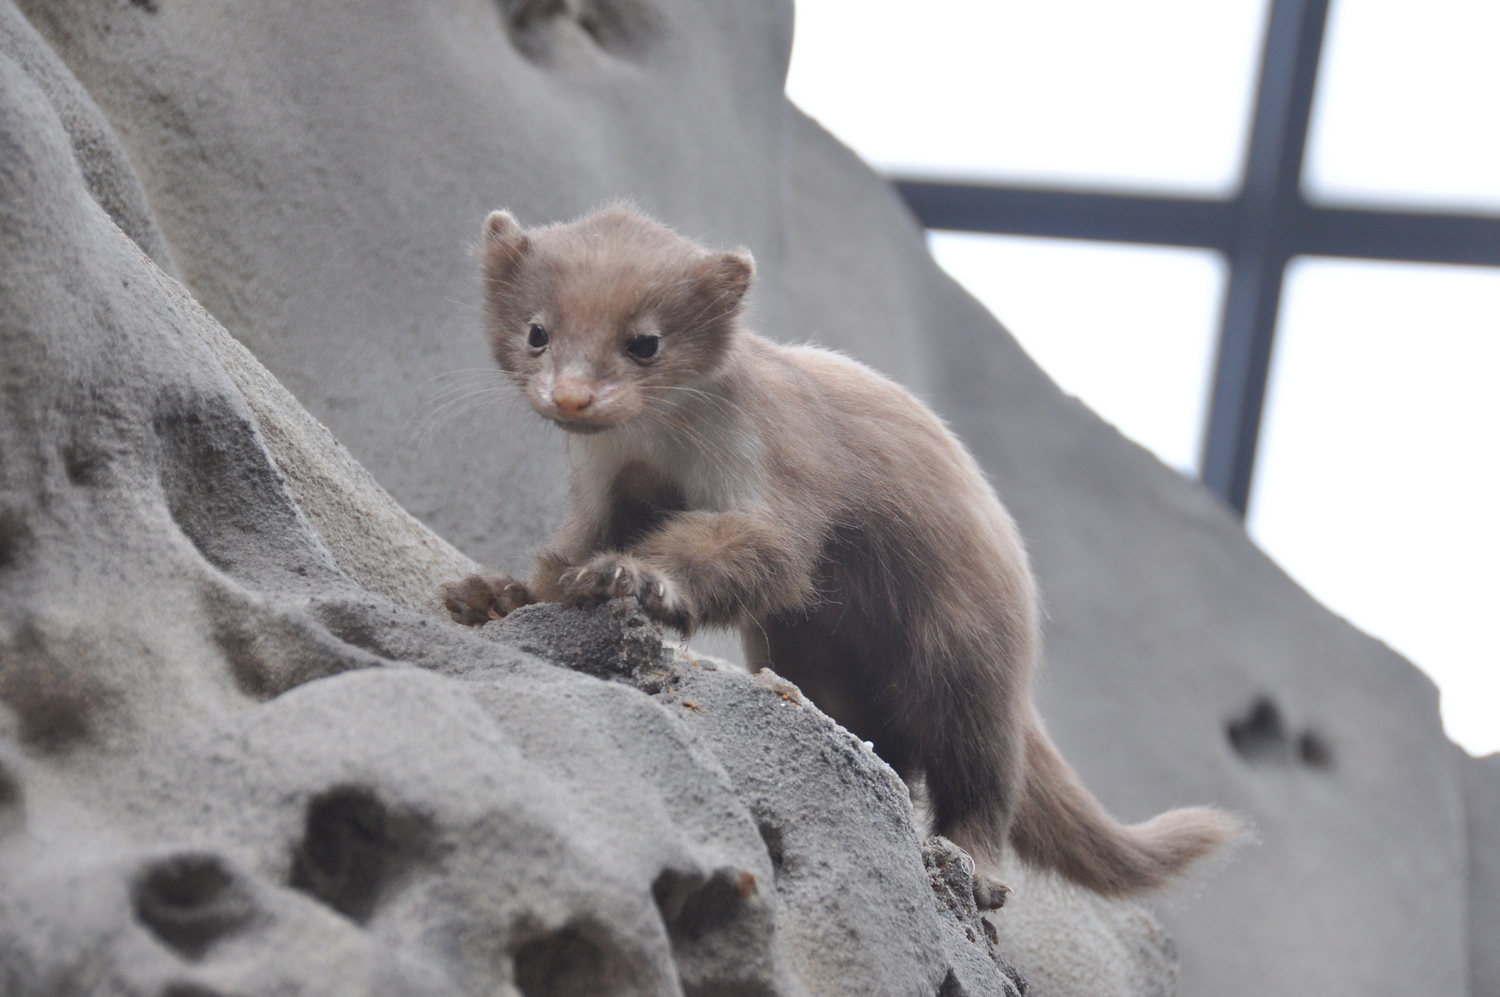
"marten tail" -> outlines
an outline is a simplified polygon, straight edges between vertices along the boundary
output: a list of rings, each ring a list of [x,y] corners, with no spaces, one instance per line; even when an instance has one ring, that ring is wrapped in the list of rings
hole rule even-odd
[[[1125,826],[1114,819],[1085,787],[1048,738],[1036,720],[1026,734],[1024,760],[1025,780],[1009,830],[1010,840],[1020,858],[1031,865],[1054,870],[1073,882],[1105,895],[1127,894],[1156,888],[1193,862],[1222,846],[1240,833],[1241,826],[1232,816],[1208,807],[1170,810],[1140,824]]]

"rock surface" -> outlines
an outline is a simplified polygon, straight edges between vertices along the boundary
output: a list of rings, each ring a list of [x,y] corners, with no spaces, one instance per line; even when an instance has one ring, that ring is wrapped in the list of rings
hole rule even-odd
[[[1192,994],[1482,992],[1494,908],[1467,883],[1485,799],[1438,725],[1435,691],[1409,664],[1316,605],[1252,546],[1227,512],[1057,390],[981,308],[933,267],[914,225],[880,179],[783,98],[790,3],[669,0],[442,0],[425,4],[103,0],[0,0],[0,52],[4,52],[0,400],[0,700],[0,823],[9,874],[0,926],[24,922],[29,955],[0,962],[31,990],[271,989],[244,954],[267,943],[307,956],[281,968],[358,989],[467,987],[486,973],[515,977],[514,954],[535,938],[526,981],[588,948],[601,976],[645,988],[678,965],[649,884],[664,870],[768,872],[750,791],[695,711],[539,663],[534,656],[443,626],[430,587],[474,563],[513,568],[557,518],[564,460],[559,440],[507,398],[483,351],[469,244],[486,210],[507,205],[527,224],[571,216],[612,197],[630,197],[696,238],[753,249],[761,275],[752,316],[762,332],[846,348],[929,398],[976,451],[1028,537],[1049,607],[1047,666],[1038,697],[1053,738],[1111,810],[1135,820],[1179,803],[1216,802],[1251,816],[1260,836],[1198,896],[1170,896],[1158,912],[1179,943],[1181,990]],[[315,810],[337,840],[358,840],[375,805],[392,832],[363,868],[431,846],[410,877],[358,888],[380,897],[364,924],[324,896],[328,875],[298,860]],[[546,829],[533,871],[557,905],[514,921],[514,897],[478,896],[470,863],[506,862],[477,843],[527,786],[540,795],[514,818]],[[197,963],[152,938],[202,939],[140,885],[185,879],[207,890],[205,925],[229,925]],[[778,922],[775,946],[738,964],[761,980],[804,980],[811,926]],[[1122,909],[1098,920],[1130,931],[1114,981],[1171,961],[1158,927]],[[1042,988],[1084,978],[1004,945],[1022,935],[1029,884],[998,921],[1003,952]],[[567,928],[593,903],[636,912],[639,938]],[[621,712],[635,741],[605,751],[597,718]],[[656,751],[687,766],[682,791],[647,764]],[[284,740],[305,750],[274,771],[255,759]],[[469,764],[507,775],[468,801]],[[604,828],[622,865],[599,871],[591,849]],[[451,728],[457,733],[441,770],[419,756]],[[187,294],[150,266],[146,255],[183,280]],[[607,799],[631,819],[598,816]],[[592,901],[581,876],[605,883]]]
[[[1467,780],[1469,851],[1469,937],[1471,972],[1469,991],[1471,997],[1500,997],[1500,899],[1500,753],[1480,759],[1463,759]]]
[[[122,233],[91,196],[51,103],[7,55],[0,58],[0,247],[0,328],[3,332],[0,541],[0,980],[11,995],[284,993],[741,994],[1018,994],[1024,985],[983,935],[961,930],[933,895],[904,787],[881,761],[785,685],[663,651],[660,632],[629,603],[587,613],[537,605],[477,632],[440,620],[432,581],[470,563],[398,510],[239,347]],[[309,517],[295,498],[309,488],[326,493]],[[296,482],[282,462],[323,475]]]

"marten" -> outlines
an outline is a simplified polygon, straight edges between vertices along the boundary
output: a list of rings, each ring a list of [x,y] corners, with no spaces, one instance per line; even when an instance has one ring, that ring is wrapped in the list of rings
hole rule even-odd
[[[525,230],[505,211],[487,216],[481,248],[487,330],[494,357],[536,412],[567,432],[572,468],[570,506],[525,583],[500,575],[478,575],[443,587],[452,618],[475,626],[537,600],[581,607],[632,595],[649,616],[686,634],[705,626],[737,626],[751,669],[767,666],[801,688],[823,711],[865,741],[902,776],[924,779],[934,828],[993,870],[1008,840],[1020,858],[1107,896],[1147,891],[1236,835],[1236,821],[1211,808],[1177,809],[1130,827],[1115,821],[1087,790],[1047,737],[1031,702],[1030,684],[1040,652],[1037,590],[1018,529],[971,455],[932,411],[899,385],[845,355],[814,347],[776,344],[745,328],[740,315],[756,269],[748,250],[709,251],[628,206],[615,206],[569,223]],[[975,896],[997,907],[1005,889],[987,878]]]

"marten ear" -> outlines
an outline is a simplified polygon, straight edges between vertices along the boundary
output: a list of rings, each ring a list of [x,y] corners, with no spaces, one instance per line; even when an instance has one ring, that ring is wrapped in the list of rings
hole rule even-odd
[[[753,282],[755,267],[753,257],[748,249],[740,248],[735,250],[712,255],[703,264],[703,281],[712,298],[724,315],[738,314],[743,305],[743,300]]]
[[[524,230],[510,213],[504,210],[491,212],[486,219],[484,233],[483,258],[486,276],[490,279],[502,281],[510,277],[530,249],[530,240]]]

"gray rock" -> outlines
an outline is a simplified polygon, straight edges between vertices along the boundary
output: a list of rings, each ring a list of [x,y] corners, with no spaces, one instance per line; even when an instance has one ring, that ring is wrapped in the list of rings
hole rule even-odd
[[[116,224],[168,273],[175,273],[167,245],[158,227],[136,173],[110,123],[77,79],[11,2],[0,4],[0,51],[12,59],[43,90],[67,132],[72,152],[90,193]]]
[[[824,995],[893,993],[1020,994],[1014,971],[987,938],[974,905],[971,876],[960,869],[951,883],[935,882],[928,869],[939,861],[918,840],[907,786],[869,748],[823,714],[792,685],[767,670],[751,676],[727,662],[662,647],[660,632],[631,600],[620,600],[590,612],[551,605],[531,605],[481,630],[495,639],[546,655],[573,668],[638,687],[674,713],[725,768],[738,796],[749,809],[770,858],[775,891],[784,916],[779,940],[795,973],[811,992]]]
[[[339,561],[416,574],[462,560],[435,537],[364,535],[386,557],[351,556],[355,533],[344,524],[336,556],[300,508],[223,356],[241,364],[240,383],[267,382],[114,224],[90,195],[52,105],[9,57],[0,58],[0,247],[0,332],[3,336],[0,531],[0,958],[6,994],[392,993],[667,994],[933,993],[962,971],[972,993],[1004,992],[999,967],[949,952],[900,785],[885,767],[809,706],[799,743],[817,753],[776,797],[827,835],[795,840],[794,861],[818,870],[835,864],[861,881],[783,892],[758,806],[670,696],[660,632],[627,605],[587,614],[542,605],[476,634],[361,588]],[[400,524],[377,489],[325,506],[321,523],[338,525],[342,508]],[[772,741],[782,699],[760,706],[739,675],[742,724],[759,708]],[[661,696],[541,661],[526,646],[597,674],[656,683]],[[334,462],[326,479],[359,486],[359,476]],[[859,938],[818,949],[833,924]],[[302,460],[315,446],[283,440],[280,451]],[[305,425],[306,414],[281,410],[275,425]],[[850,836],[862,845],[857,858],[836,849]]]
[[[1470,965],[1469,994],[1473,997],[1500,997],[1500,753],[1479,759],[1463,759],[1466,776],[1468,811],[1468,872]]]

